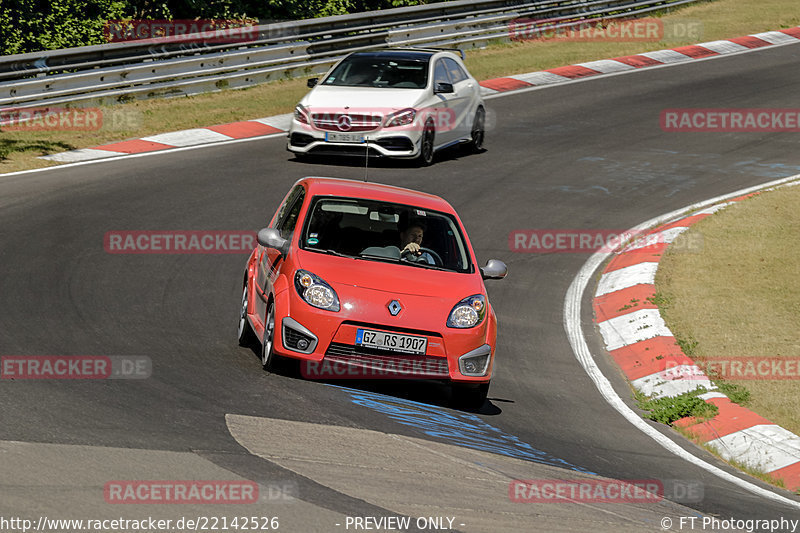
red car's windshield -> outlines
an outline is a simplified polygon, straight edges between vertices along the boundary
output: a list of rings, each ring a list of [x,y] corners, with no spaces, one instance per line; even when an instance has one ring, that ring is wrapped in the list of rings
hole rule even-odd
[[[462,272],[472,272],[471,258],[458,225],[452,215],[413,206],[363,199],[328,197],[315,197],[312,201],[301,237],[300,247],[305,250],[346,256],[366,260],[394,262],[405,265]],[[408,247],[409,243],[415,243],[418,248]]]

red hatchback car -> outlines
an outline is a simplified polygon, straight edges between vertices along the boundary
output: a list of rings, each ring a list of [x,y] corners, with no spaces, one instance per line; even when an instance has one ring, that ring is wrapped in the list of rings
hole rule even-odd
[[[270,370],[276,356],[301,359],[305,377],[367,379],[380,377],[446,380],[452,384],[454,402],[474,408],[484,404],[492,375],[497,323],[483,280],[504,278],[508,268],[499,260],[490,260],[480,269],[462,224],[451,205],[438,196],[392,186],[339,179],[310,177],[295,182],[267,227],[258,232],[258,245],[250,256],[245,269],[238,333],[240,345],[259,340],[263,367]]]

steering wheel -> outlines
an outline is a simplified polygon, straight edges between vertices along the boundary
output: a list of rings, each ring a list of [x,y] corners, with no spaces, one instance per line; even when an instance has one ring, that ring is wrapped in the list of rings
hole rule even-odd
[[[433,250],[429,248],[423,247],[419,247],[419,254],[414,254],[408,251],[404,251],[401,253],[401,257],[408,261],[415,262],[422,262],[421,259],[422,254],[427,253],[433,258],[435,266],[443,266],[443,261],[438,253]]]
[[[431,249],[426,247],[420,247],[421,252],[430,254],[434,259],[436,267],[437,266],[443,266],[443,261],[441,257],[438,253]]]

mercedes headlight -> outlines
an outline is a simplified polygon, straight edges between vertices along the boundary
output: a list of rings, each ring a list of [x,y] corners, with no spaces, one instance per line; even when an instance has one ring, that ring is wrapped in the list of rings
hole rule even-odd
[[[395,127],[407,125],[413,123],[416,115],[416,109],[408,108],[389,115],[386,119],[384,125],[386,127]]]
[[[308,113],[306,108],[298,103],[294,110],[294,119],[303,124],[309,124]]]

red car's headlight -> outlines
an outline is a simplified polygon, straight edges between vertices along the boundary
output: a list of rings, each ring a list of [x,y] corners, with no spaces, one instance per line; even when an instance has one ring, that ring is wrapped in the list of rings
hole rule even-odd
[[[451,311],[447,321],[447,327],[456,328],[470,328],[479,324],[483,319],[485,315],[486,304],[484,295],[478,294],[466,298],[459,302]]]
[[[308,304],[318,308],[336,312],[340,311],[340,306],[338,296],[334,290],[322,279],[310,272],[300,269],[295,273],[295,287],[298,293]]]

